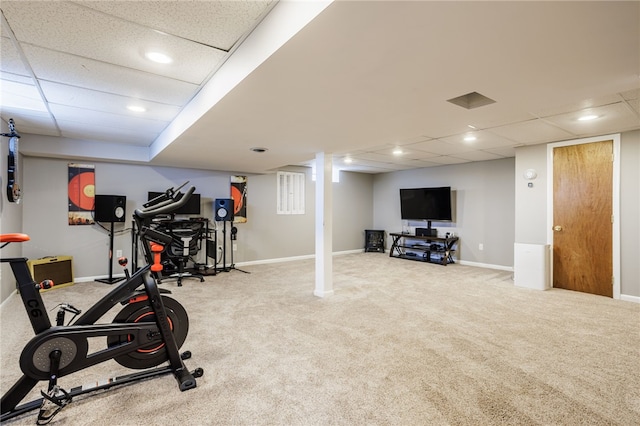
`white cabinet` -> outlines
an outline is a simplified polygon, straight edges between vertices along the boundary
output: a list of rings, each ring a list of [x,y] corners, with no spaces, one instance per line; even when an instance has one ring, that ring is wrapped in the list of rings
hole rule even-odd
[[[514,243],[514,282],[516,286],[540,290],[545,290],[550,288],[550,270],[549,266],[550,256],[550,245]]]

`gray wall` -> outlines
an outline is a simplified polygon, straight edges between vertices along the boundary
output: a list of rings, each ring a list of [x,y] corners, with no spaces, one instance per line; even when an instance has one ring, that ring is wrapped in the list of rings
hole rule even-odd
[[[238,252],[242,257],[238,256],[237,261],[248,261],[312,255],[315,253],[315,183],[312,179],[311,169],[289,167],[282,170],[306,173],[305,215],[276,215],[276,175],[256,175],[249,178],[247,194],[248,198],[247,214],[248,220],[246,224],[238,224]],[[373,224],[373,205],[372,176],[358,173],[340,172],[340,182],[333,184],[333,252],[361,249],[364,247],[364,230]]]
[[[388,232],[401,232],[408,223],[401,221],[399,195],[399,188],[451,186],[454,193],[454,220],[450,223],[432,223],[433,227],[438,228],[440,235],[453,230],[460,238],[457,257],[464,262],[506,267],[513,266],[514,218],[514,158],[503,159],[396,172],[376,175],[374,179],[374,227]],[[413,222],[408,225],[413,228],[426,226],[426,222]],[[392,242],[387,238],[387,247]],[[484,250],[478,249],[481,243]]]
[[[74,259],[74,276],[80,278],[106,276],[108,272],[108,233],[96,225],[70,227],[67,223],[67,169],[69,161],[35,157],[24,157],[23,162],[26,170],[24,182],[25,190],[22,231],[29,234],[33,240],[24,245],[24,255],[31,259],[55,255],[71,255]],[[314,254],[315,243],[314,224],[314,185],[308,168],[296,169],[306,173],[306,215],[276,215],[276,174],[248,176],[247,203],[247,224],[236,224],[238,229],[237,250],[233,253],[235,263]],[[215,198],[229,198],[229,173],[162,167],[106,163],[91,163],[95,165],[97,194],[125,195],[127,199],[127,218],[146,200],[148,191],[160,191],[188,180],[202,196],[202,216],[213,219],[213,203]],[[372,225],[372,176],[342,172],[340,183],[334,183],[334,251],[361,249],[364,244],[363,230]],[[122,249],[124,255],[131,258],[130,219],[125,223],[116,223],[115,250]],[[227,265],[230,261],[232,245],[227,241]],[[2,290],[10,293],[12,284],[5,284],[3,279]],[[217,238],[222,238],[222,225],[220,224]],[[119,273],[119,266],[114,265],[114,274]],[[227,236],[231,229],[227,224]]]
[[[622,295],[640,297],[640,268],[638,258],[640,249],[640,131],[621,133],[620,150],[620,179],[621,273],[620,279]],[[516,224],[515,243],[547,244],[547,145],[524,146],[516,149],[516,205],[515,218]],[[522,175],[527,168],[537,169],[538,175],[533,188],[528,188]]]

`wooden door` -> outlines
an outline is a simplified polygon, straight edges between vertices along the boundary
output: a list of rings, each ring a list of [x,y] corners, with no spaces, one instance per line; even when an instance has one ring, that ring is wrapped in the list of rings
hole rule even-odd
[[[553,287],[566,289],[613,297],[613,261],[612,242],[613,228],[612,224],[613,206],[613,140],[553,148]]]

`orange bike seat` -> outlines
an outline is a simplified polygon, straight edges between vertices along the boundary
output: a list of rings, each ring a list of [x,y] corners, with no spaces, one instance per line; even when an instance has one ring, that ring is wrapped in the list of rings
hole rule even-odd
[[[26,234],[22,233],[8,233],[6,234],[0,234],[0,243],[18,242],[22,242],[29,241],[30,237]]]

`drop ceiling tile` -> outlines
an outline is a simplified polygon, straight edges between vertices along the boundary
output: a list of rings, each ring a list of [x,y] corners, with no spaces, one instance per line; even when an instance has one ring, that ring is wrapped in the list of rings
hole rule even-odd
[[[381,168],[386,168],[386,166],[390,163],[379,161],[374,161],[367,158],[365,158],[358,156],[360,157],[355,157],[353,158],[353,162],[350,164],[353,166],[361,166],[359,165]]]
[[[104,127],[110,127],[116,129],[123,129],[136,130],[142,133],[154,133],[158,134],[168,125],[168,121],[155,120],[97,111],[93,111],[79,108],[54,104],[50,104],[51,112],[59,123],[63,121],[66,122],[81,123],[90,127],[94,126],[97,124]],[[59,124],[62,132],[64,132],[63,126]]]
[[[407,138],[397,141],[397,145],[403,146],[401,145],[413,144],[430,140],[432,138],[430,138],[426,136],[420,135],[415,137]]]
[[[502,157],[515,157],[516,149],[516,147],[505,147],[501,148],[496,148],[488,149],[485,151],[490,152],[496,154]]]
[[[490,152],[484,151],[473,151],[469,152],[457,154],[456,153],[455,157],[471,161],[482,161],[498,159],[503,157],[499,155]]]
[[[32,84],[24,84],[5,80],[0,82],[0,93],[1,97],[0,108],[7,108],[9,107],[28,110],[47,112],[46,106],[43,101],[36,87]]]
[[[418,151],[422,151],[438,156],[454,154],[471,150],[470,148],[462,146],[458,146],[453,144],[447,143],[441,140],[434,139],[423,142],[407,145],[408,148],[413,149]]]
[[[464,159],[451,156],[442,156],[438,157],[435,157],[429,160],[432,162],[435,163],[442,165],[451,164],[460,164],[470,162],[470,160],[466,160]]]
[[[430,162],[426,161],[422,161],[420,167],[420,168],[424,168],[441,166],[443,165],[442,163]]]
[[[18,52],[9,38],[3,37],[0,41],[0,70],[4,72],[26,77],[30,77],[31,76],[28,70],[25,66]]]
[[[392,170],[385,169],[371,166],[360,165],[362,166],[352,166],[347,169],[345,168],[344,170],[355,172],[372,174],[385,173],[392,171]]]
[[[4,24],[4,20],[0,20],[0,34],[2,38],[6,38],[10,37],[10,32],[8,27]]]
[[[621,94],[624,100],[636,100],[640,99],[640,89],[635,89],[637,90],[632,90],[624,92]]]
[[[226,52],[198,43],[164,33],[69,2],[28,2],[3,2],[3,9],[17,38],[21,42],[78,56],[176,79],[199,85],[204,82],[213,67],[224,59]],[[172,64],[161,65],[147,60],[143,54],[150,49],[159,50],[173,58]],[[75,31],[69,31],[67,26],[72,24]],[[70,16],[74,17],[74,23],[67,22]],[[76,35],[83,34],[82,38]]]
[[[443,141],[453,145],[463,147],[467,150],[477,150],[494,148],[517,145],[518,143],[514,141],[487,131],[479,130],[472,131],[462,134],[451,136],[446,138],[442,138]],[[476,140],[468,142],[463,139],[468,135],[472,135],[476,137]]]
[[[505,126],[490,128],[489,132],[494,133],[500,136],[522,144],[532,144],[548,142],[566,139],[573,137],[574,135],[568,132],[550,124],[541,119],[534,119]]]
[[[189,2],[165,1],[144,2],[136,1],[95,1],[81,2],[87,7],[94,9],[174,35],[208,45],[228,50],[238,41],[245,32],[254,27],[259,18],[274,4],[275,0],[253,0],[251,1],[195,1]],[[153,3],[153,7],[149,8],[149,3]]]
[[[546,118],[550,122],[570,132],[580,136],[589,135],[596,135],[640,128],[640,121],[637,116],[625,102],[619,102],[617,103],[588,109],[555,116]],[[594,114],[600,117],[590,121],[578,121],[578,118],[585,114]]]
[[[547,108],[542,110],[534,111],[534,115],[541,118],[563,114],[574,111],[615,103],[621,101],[620,95],[616,94],[612,94],[600,97],[587,99],[581,101],[552,108]]]
[[[22,135],[23,133],[34,134],[43,134],[47,135],[58,136],[59,134],[54,121],[48,112],[10,108],[3,107],[0,114],[5,121],[9,121],[10,117],[14,119],[16,130]]]
[[[138,117],[164,121],[172,121],[180,111],[180,108],[176,106],[143,100],[97,91],[62,84],[43,81],[41,86],[47,100],[53,104],[58,104],[91,110]],[[136,113],[132,112],[126,108],[130,105],[136,105],[146,108],[145,112]]]
[[[373,154],[377,154],[387,156],[390,162],[395,162],[404,160],[419,159],[426,159],[435,156],[436,154],[431,153],[414,149],[412,149],[407,145],[401,146],[379,150],[374,151]],[[401,153],[399,154],[395,154],[393,153],[395,149],[400,149]]]
[[[630,106],[636,113],[636,114],[640,115],[640,99],[633,99],[627,101]]]
[[[377,167],[378,170],[382,170],[386,172],[392,171],[405,170],[413,168],[410,166],[394,163],[384,163],[386,164]]]
[[[84,88],[127,96],[174,105],[183,106],[192,96],[199,86],[188,83],[135,70],[52,51],[30,46],[26,46],[25,52],[38,79],[63,83],[71,82],[76,86]]]
[[[0,71],[0,84],[6,81],[14,82],[29,85],[34,85],[33,79],[29,76],[24,76]]]
[[[61,129],[62,137],[90,141],[107,142],[115,144],[128,144],[140,146],[149,146],[157,137],[159,133],[148,132],[127,128],[117,128],[100,125],[95,125],[88,127],[82,123],[73,122],[73,121],[57,120]]]
[[[393,161],[393,156],[389,154],[384,154],[376,152],[365,152],[367,153],[359,154],[356,158],[369,161],[374,161],[380,163],[389,163]]]

